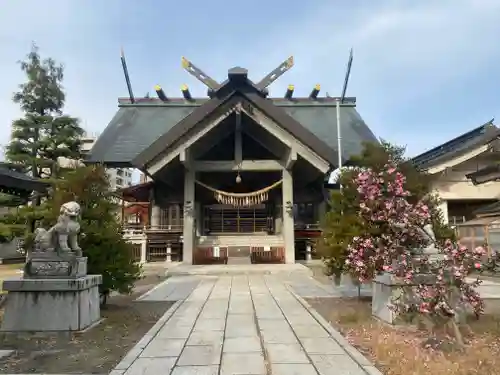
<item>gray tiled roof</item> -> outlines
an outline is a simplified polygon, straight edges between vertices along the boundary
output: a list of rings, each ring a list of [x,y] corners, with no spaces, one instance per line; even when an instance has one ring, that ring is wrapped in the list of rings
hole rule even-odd
[[[337,150],[337,126],[336,109],[334,105],[322,106],[289,105],[283,107],[286,112],[311,131],[319,138],[326,142],[333,149]],[[342,146],[343,157],[348,160],[351,156],[358,155],[362,150],[362,142],[377,141],[376,137],[364,122],[354,106],[349,106],[341,106],[340,114]]]
[[[451,159],[469,151],[474,148],[490,142],[500,136],[500,129],[493,124],[494,118],[486,123],[449,141],[423,153],[413,158],[412,161],[417,168],[424,170],[432,166]]]
[[[148,102],[122,105],[96,143],[92,149],[88,158],[88,162],[101,162],[111,166],[128,165],[134,158],[206,100],[197,100],[193,102],[181,101],[175,101],[168,103],[158,103],[155,99]],[[280,99],[273,102],[279,106],[333,149],[337,150],[336,110],[334,101],[325,102],[289,101]],[[378,141],[364,122],[351,102],[341,106],[341,114],[343,150],[343,157],[347,159],[360,152],[364,141]]]
[[[144,150],[163,134],[194,110],[197,106],[142,106],[138,107],[128,106],[120,108],[92,148],[89,157],[86,159],[91,162],[101,162],[106,164],[127,165],[140,153]]]

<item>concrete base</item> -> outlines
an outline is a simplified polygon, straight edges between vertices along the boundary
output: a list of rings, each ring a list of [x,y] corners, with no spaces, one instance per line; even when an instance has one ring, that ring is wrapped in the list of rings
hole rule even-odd
[[[81,331],[100,319],[100,303],[98,286],[102,283],[102,275],[87,275],[87,276],[75,279],[8,279],[3,282],[3,289],[8,291],[2,323],[0,331],[34,331],[38,332],[51,331]]]
[[[385,273],[375,277],[372,284],[373,289],[372,300],[372,315],[377,318],[389,324],[394,324],[397,316],[389,306],[395,298],[402,296],[402,286],[411,286],[407,284],[404,284],[402,280],[391,275],[393,274]],[[414,277],[415,282],[414,286],[421,285],[433,285],[435,281],[435,276],[431,274],[418,274]],[[403,295],[405,300],[412,302],[411,294]]]
[[[372,315],[377,318],[389,324],[394,324],[397,315],[388,307],[394,298],[400,295],[401,291],[399,288],[401,284],[394,279],[392,275],[388,274],[383,274],[375,277],[372,284],[373,288],[372,301]]]
[[[268,274],[291,275],[299,275],[312,276],[312,270],[301,264],[243,264],[221,265],[188,265],[182,264],[178,266],[167,270],[165,275],[172,276],[197,275],[210,275],[214,276],[227,275]]]

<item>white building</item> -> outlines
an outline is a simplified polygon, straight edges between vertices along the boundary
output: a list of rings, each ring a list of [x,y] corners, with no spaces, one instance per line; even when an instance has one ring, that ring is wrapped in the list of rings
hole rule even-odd
[[[498,201],[500,197],[500,182],[492,180],[480,185],[475,185],[468,176],[489,166],[498,159],[499,151],[500,129],[495,126],[492,120],[485,124],[413,158],[413,161],[417,167],[431,175],[435,176],[433,186],[442,201],[441,206],[445,221],[452,225],[460,224],[475,217],[474,212],[481,207]]]
[[[129,168],[108,168],[107,171],[108,177],[109,175],[111,189],[114,190],[126,187],[132,185],[132,175],[133,171]],[[81,149],[82,153],[86,154],[90,152],[98,136],[97,134],[93,135],[86,134],[82,139]]]

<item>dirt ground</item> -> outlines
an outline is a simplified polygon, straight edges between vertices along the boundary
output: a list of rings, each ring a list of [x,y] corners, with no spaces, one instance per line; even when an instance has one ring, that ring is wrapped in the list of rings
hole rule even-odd
[[[458,350],[446,336],[439,336],[439,340],[429,340],[429,334],[412,326],[405,326],[393,327],[373,319],[371,315],[371,299],[344,299],[322,298],[320,299],[309,299],[308,302],[331,324],[341,331],[346,338],[362,353],[372,360],[385,375],[421,375],[428,374],[451,375],[500,375],[500,316],[486,315],[477,320],[473,319],[469,322],[470,331],[466,336],[467,346],[464,352]]]
[[[150,270],[145,270],[146,276],[136,284],[133,294],[129,296],[117,295],[111,296],[106,307],[100,311],[105,321],[83,333],[65,334],[41,334],[37,335],[29,334],[18,335],[8,334],[0,334],[0,349],[14,349],[15,353],[8,357],[0,359],[0,374],[34,373],[58,374],[65,373],[108,374],[130,350],[169,308],[174,302],[133,302],[137,297],[165,279],[160,274]]]

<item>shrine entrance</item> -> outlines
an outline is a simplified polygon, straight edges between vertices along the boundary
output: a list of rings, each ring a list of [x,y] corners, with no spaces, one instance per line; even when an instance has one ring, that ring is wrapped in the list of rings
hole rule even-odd
[[[229,234],[242,233],[270,233],[273,229],[273,225],[274,219],[269,205],[263,204],[257,205],[250,207],[236,207],[229,205],[216,204],[210,205],[204,207],[204,232],[211,234],[220,234],[225,233]]]

